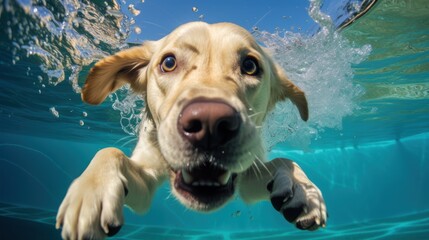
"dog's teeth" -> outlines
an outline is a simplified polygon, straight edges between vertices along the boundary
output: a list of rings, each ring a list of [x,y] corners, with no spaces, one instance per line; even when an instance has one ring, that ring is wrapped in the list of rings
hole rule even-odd
[[[184,168],[182,171],[182,176],[185,183],[188,184],[192,183],[193,179],[192,175],[187,171]]]
[[[200,182],[196,181],[192,183],[192,186],[200,186]]]
[[[218,180],[221,185],[226,185],[228,182],[231,175],[232,174],[228,171],[223,174],[219,176]]]
[[[212,186],[219,187],[220,185],[220,183],[211,181],[209,180],[198,180],[200,181],[196,181],[191,184],[192,186],[196,187],[200,186],[205,187],[205,186],[210,187],[214,187]]]

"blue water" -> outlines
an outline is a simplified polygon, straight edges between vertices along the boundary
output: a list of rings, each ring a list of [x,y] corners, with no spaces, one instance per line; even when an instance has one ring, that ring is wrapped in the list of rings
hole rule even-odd
[[[296,65],[284,65],[314,99],[309,111],[314,120],[307,125],[300,125],[292,121],[288,123],[298,135],[273,144],[269,158],[282,157],[294,158],[323,192],[329,212],[328,227],[314,232],[301,232],[288,223],[266,202],[248,206],[236,198],[224,208],[212,214],[195,213],[184,208],[170,194],[168,185],[164,185],[158,190],[150,211],[144,216],[137,215],[125,208],[125,225],[114,239],[410,239],[429,239],[429,27],[429,5],[425,0],[379,1],[367,14],[339,33],[342,39],[317,34],[319,27],[307,22],[309,18],[303,3],[288,3],[302,10],[302,30],[298,30],[299,20],[286,27],[289,32],[275,47],[282,47],[285,39],[298,39],[302,43],[287,53],[294,57],[311,61],[308,43],[312,39],[321,49],[315,56],[335,55],[336,59],[324,59],[308,69],[326,69],[316,74],[329,85],[325,88],[306,83],[310,71],[295,71]],[[132,127],[137,116],[114,104],[126,102],[126,89],[99,106],[89,106],[82,103],[76,85],[82,85],[91,63],[101,55],[117,50],[124,41],[157,38],[182,21],[197,20],[202,13],[205,21],[236,21],[251,30],[256,24],[259,29],[274,32],[279,23],[271,19],[281,19],[274,10],[262,18],[271,2],[250,9],[261,9],[262,13],[248,22],[212,12],[210,4],[201,4],[197,13],[191,10],[170,26],[148,13],[145,22],[156,22],[164,28],[153,35],[143,35],[153,24],[129,25],[130,33],[113,24],[116,16],[105,15],[104,26],[108,34],[86,31],[78,26],[88,26],[83,21],[71,28],[64,27],[63,38],[55,32],[56,27],[36,28],[34,22],[42,19],[30,13],[29,1],[0,1],[0,132],[0,239],[60,239],[60,232],[53,227],[56,211],[72,180],[79,176],[99,149],[113,145],[130,154],[136,142]],[[321,103],[335,104],[335,100],[323,91],[342,85],[351,87],[340,93],[345,101],[333,108],[322,109]],[[344,9],[328,2],[322,7],[337,21],[344,21]],[[45,24],[52,23],[46,16],[49,11],[60,15],[72,10],[55,5],[53,1],[46,1]],[[79,53],[69,44],[75,37],[86,44],[78,45]],[[94,15],[104,13],[103,3],[96,2]],[[329,70],[339,69],[337,83],[329,82],[334,73]],[[136,1],[134,5],[144,13],[145,5]],[[142,34],[135,33],[135,26],[141,26]],[[309,41],[297,34],[313,36]],[[63,69],[64,80],[60,81],[62,72],[49,71]],[[111,39],[110,30],[120,34]],[[143,105],[138,99],[133,109]],[[77,78],[73,78],[74,71],[81,72]],[[42,49],[47,53],[31,54]],[[95,36],[99,37],[101,43],[96,44]],[[197,3],[184,1],[190,6]],[[125,9],[130,2],[122,4]],[[57,20],[63,17],[53,15]]]

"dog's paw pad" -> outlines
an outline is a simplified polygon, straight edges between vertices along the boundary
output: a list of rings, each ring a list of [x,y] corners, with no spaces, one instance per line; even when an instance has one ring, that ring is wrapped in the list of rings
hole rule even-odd
[[[306,212],[308,203],[303,190],[301,186],[295,184],[293,187],[293,194],[291,198],[284,202],[282,207],[280,211],[281,211],[286,220],[290,222],[294,222],[299,216]]]
[[[293,183],[289,176],[288,176],[281,171],[277,171],[273,178],[267,185],[267,189],[269,190],[270,194],[270,199],[273,206],[277,211],[280,211],[285,202],[289,201],[293,196],[292,188],[293,184]]]
[[[281,213],[288,222],[295,223],[297,228],[305,230],[314,230],[321,226],[324,227],[326,223],[326,207],[321,194],[317,187],[309,181],[310,182],[303,183],[293,180],[287,171],[279,169],[274,176],[272,180],[268,183],[267,188],[270,192],[270,199],[274,208]]]

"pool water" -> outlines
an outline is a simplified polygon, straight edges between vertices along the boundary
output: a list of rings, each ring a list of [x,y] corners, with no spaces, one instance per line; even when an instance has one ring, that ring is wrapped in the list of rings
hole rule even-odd
[[[269,201],[247,206],[238,197],[219,211],[209,214],[195,213],[184,208],[170,194],[169,185],[163,185],[157,192],[150,211],[142,217],[125,208],[125,224],[114,239],[429,239],[429,3],[425,0],[330,1],[292,1],[277,7],[278,1],[246,2],[242,13],[235,9],[244,3],[217,2],[218,4],[192,1],[156,3],[150,1],[120,2],[0,0],[0,143],[0,239],[60,239],[60,233],[54,226],[56,211],[72,180],[79,176],[99,149],[110,146],[119,148],[129,155],[135,145],[139,113],[145,102],[124,87],[98,107],[83,104],[78,93],[94,61],[136,42],[146,39],[159,39],[181,23],[198,20],[210,22],[232,21],[249,29],[260,43],[272,49],[277,62],[288,72],[289,77],[307,93],[310,105],[310,121],[302,124],[290,102],[280,103],[267,121],[264,138],[270,151],[269,158],[284,157],[296,160],[311,179],[322,190],[329,212],[328,227],[314,232],[304,232],[296,229],[274,210]],[[359,16],[360,6],[367,6],[369,1],[374,4],[367,12],[342,29],[348,18]],[[161,11],[178,17],[174,22],[155,14]]]

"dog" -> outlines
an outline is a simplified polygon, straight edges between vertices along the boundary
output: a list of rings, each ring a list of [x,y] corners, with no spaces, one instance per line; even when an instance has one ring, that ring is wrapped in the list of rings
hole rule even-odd
[[[303,91],[289,80],[281,69],[245,29],[231,23],[208,24],[201,22],[193,22],[181,26],[165,37],[157,41],[148,41],[139,46],[120,51],[99,61],[90,71],[81,94],[83,101],[90,104],[99,104],[111,93],[128,83],[133,91],[143,96],[146,104],[142,118],[138,142],[130,158],[117,148],[106,148],[97,152],[87,168],[71,185],[59,209],[56,220],[56,228],[62,228],[63,239],[101,239],[116,234],[123,224],[123,209],[124,203],[138,213],[143,213],[149,209],[155,190],[165,181],[169,181],[173,195],[187,208],[198,211],[209,212],[220,208],[237,194],[248,204],[269,199],[275,209],[283,215],[285,219],[301,229],[314,230],[325,226],[327,219],[326,206],[320,190],[307,177],[301,168],[293,161],[281,157],[268,162],[261,136],[261,127],[267,115],[277,102],[289,99],[297,108],[302,119],[306,122],[309,116],[307,100]]]

